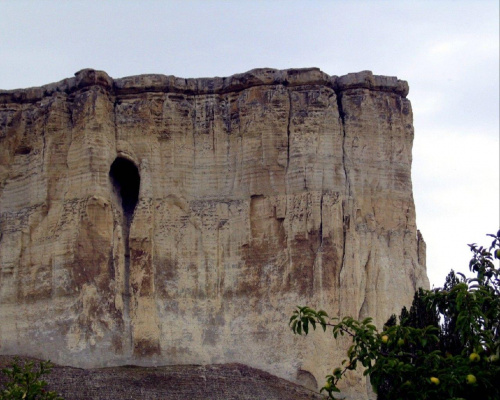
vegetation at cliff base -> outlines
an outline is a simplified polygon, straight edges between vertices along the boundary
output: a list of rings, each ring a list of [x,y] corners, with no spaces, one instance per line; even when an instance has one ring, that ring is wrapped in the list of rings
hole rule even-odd
[[[359,320],[348,316],[342,319],[330,318],[324,310],[317,311],[308,307],[297,307],[290,319],[289,323],[294,333],[307,336],[309,329],[319,326],[325,331],[330,330],[335,338],[346,335],[352,339],[352,344],[347,352],[347,358],[326,377],[326,385],[320,390],[327,392],[330,398],[334,398],[334,393],[339,392],[338,383],[348,371],[361,369],[364,375],[368,375],[379,400],[406,399],[412,400],[471,399],[493,400],[500,399],[500,272],[495,266],[495,259],[500,260],[500,231],[495,235],[487,235],[494,239],[489,248],[480,247],[475,244],[469,245],[473,254],[468,267],[475,277],[469,278],[460,273],[450,272],[442,288],[416,291],[410,311],[404,307],[398,319],[394,314],[380,332],[370,318]]]
[[[21,362],[18,358],[15,358],[11,365],[6,368],[2,369],[2,374],[6,376],[7,380],[0,389],[0,400],[64,400],[57,393],[46,389],[47,382],[40,378],[50,373],[53,367],[50,361],[40,361],[37,368],[32,361]]]

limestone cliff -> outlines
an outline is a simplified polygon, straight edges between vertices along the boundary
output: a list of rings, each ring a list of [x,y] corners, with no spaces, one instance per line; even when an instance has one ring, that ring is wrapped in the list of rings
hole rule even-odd
[[[38,88],[0,92],[0,354],[17,353],[51,359],[59,363],[87,367],[133,363],[141,365],[243,363],[314,388],[344,355],[345,343],[336,346],[328,336],[317,333],[306,339],[292,335],[286,323],[295,305],[318,306],[338,315],[373,316],[380,326],[391,313],[410,303],[415,289],[428,286],[425,269],[425,243],[417,233],[411,179],[411,148],[414,134],[407,82],[365,71],[336,78],[315,68],[286,70],[258,69],[226,78],[183,79],[159,74],[113,79],[102,71],[82,70],[72,78]],[[354,375],[350,384],[362,379]]]

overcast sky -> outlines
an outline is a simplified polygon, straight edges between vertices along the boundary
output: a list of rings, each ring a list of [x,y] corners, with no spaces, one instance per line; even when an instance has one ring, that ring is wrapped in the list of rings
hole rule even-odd
[[[0,0],[0,89],[10,89],[38,86],[70,77],[81,68],[102,69],[114,78],[145,73],[157,73],[187,77],[228,76],[258,67],[293,68],[314,66],[333,76],[370,69],[376,74],[396,76],[409,82],[415,129],[413,180],[418,225],[427,243],[427,266],[431,284],[440,286],[451,268],[467,272],[470,253],[466,243],[490,244],[485,235],[499,230],[499,0],[443,1],[318,1],[214,1],[210,0],[192,1],[44,1]]]

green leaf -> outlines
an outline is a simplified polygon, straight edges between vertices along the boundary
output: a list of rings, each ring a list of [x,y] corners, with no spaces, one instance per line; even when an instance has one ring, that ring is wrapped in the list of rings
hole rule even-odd
[[[307,335],[308,333],[308,329],[309,319],[306,317],[304,317],[303,322],[303,329],[305,334]]]

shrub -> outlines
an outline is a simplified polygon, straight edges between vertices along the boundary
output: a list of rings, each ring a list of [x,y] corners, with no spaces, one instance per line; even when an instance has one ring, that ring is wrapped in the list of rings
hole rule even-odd
[[[41,377],[50,373],[53,366],[49,361],[40,361],[37,368],[32,361],[22,362],[16,357],[9,367],[2,369],[2,373],[7,377],[7,381],[3,385],[3,387],[0,392],[0,400],[64,400],[55,392],[46,390],[47,383]]]
[[[337,384],[348,371],[362,367],[365,375],[369,375],[371,383],[380,400],[401,399],[429,400],[434,399],[465,399],[480,398],[486,400],[500,399],[500,306],[500,273],[494,264],[494,259],[500,259],[500,231],[495,235],[490,235],[494,240],[488,249],[473,244],[469,246],[473,254],[469,267],[476,277],[468,278],[462,274],[451,271],[443,287],[432,290],[420,290],[416,293],[410,311],[403,307],[398,324],[396,317],[392,316],[381,331],[374,326],[370,317],[360,321],[350,317],[330,319],[324,310],[317,311],[308,307],[297,307],[290,319],[289,323],[294,333],[307,335],[310,327],[322,326],[323,330],[331,329],[333,336],[346,335],[351,336],[352,344],[341,367],[334,369],[321,391],[326,391],[331,399],[339,390]]]

